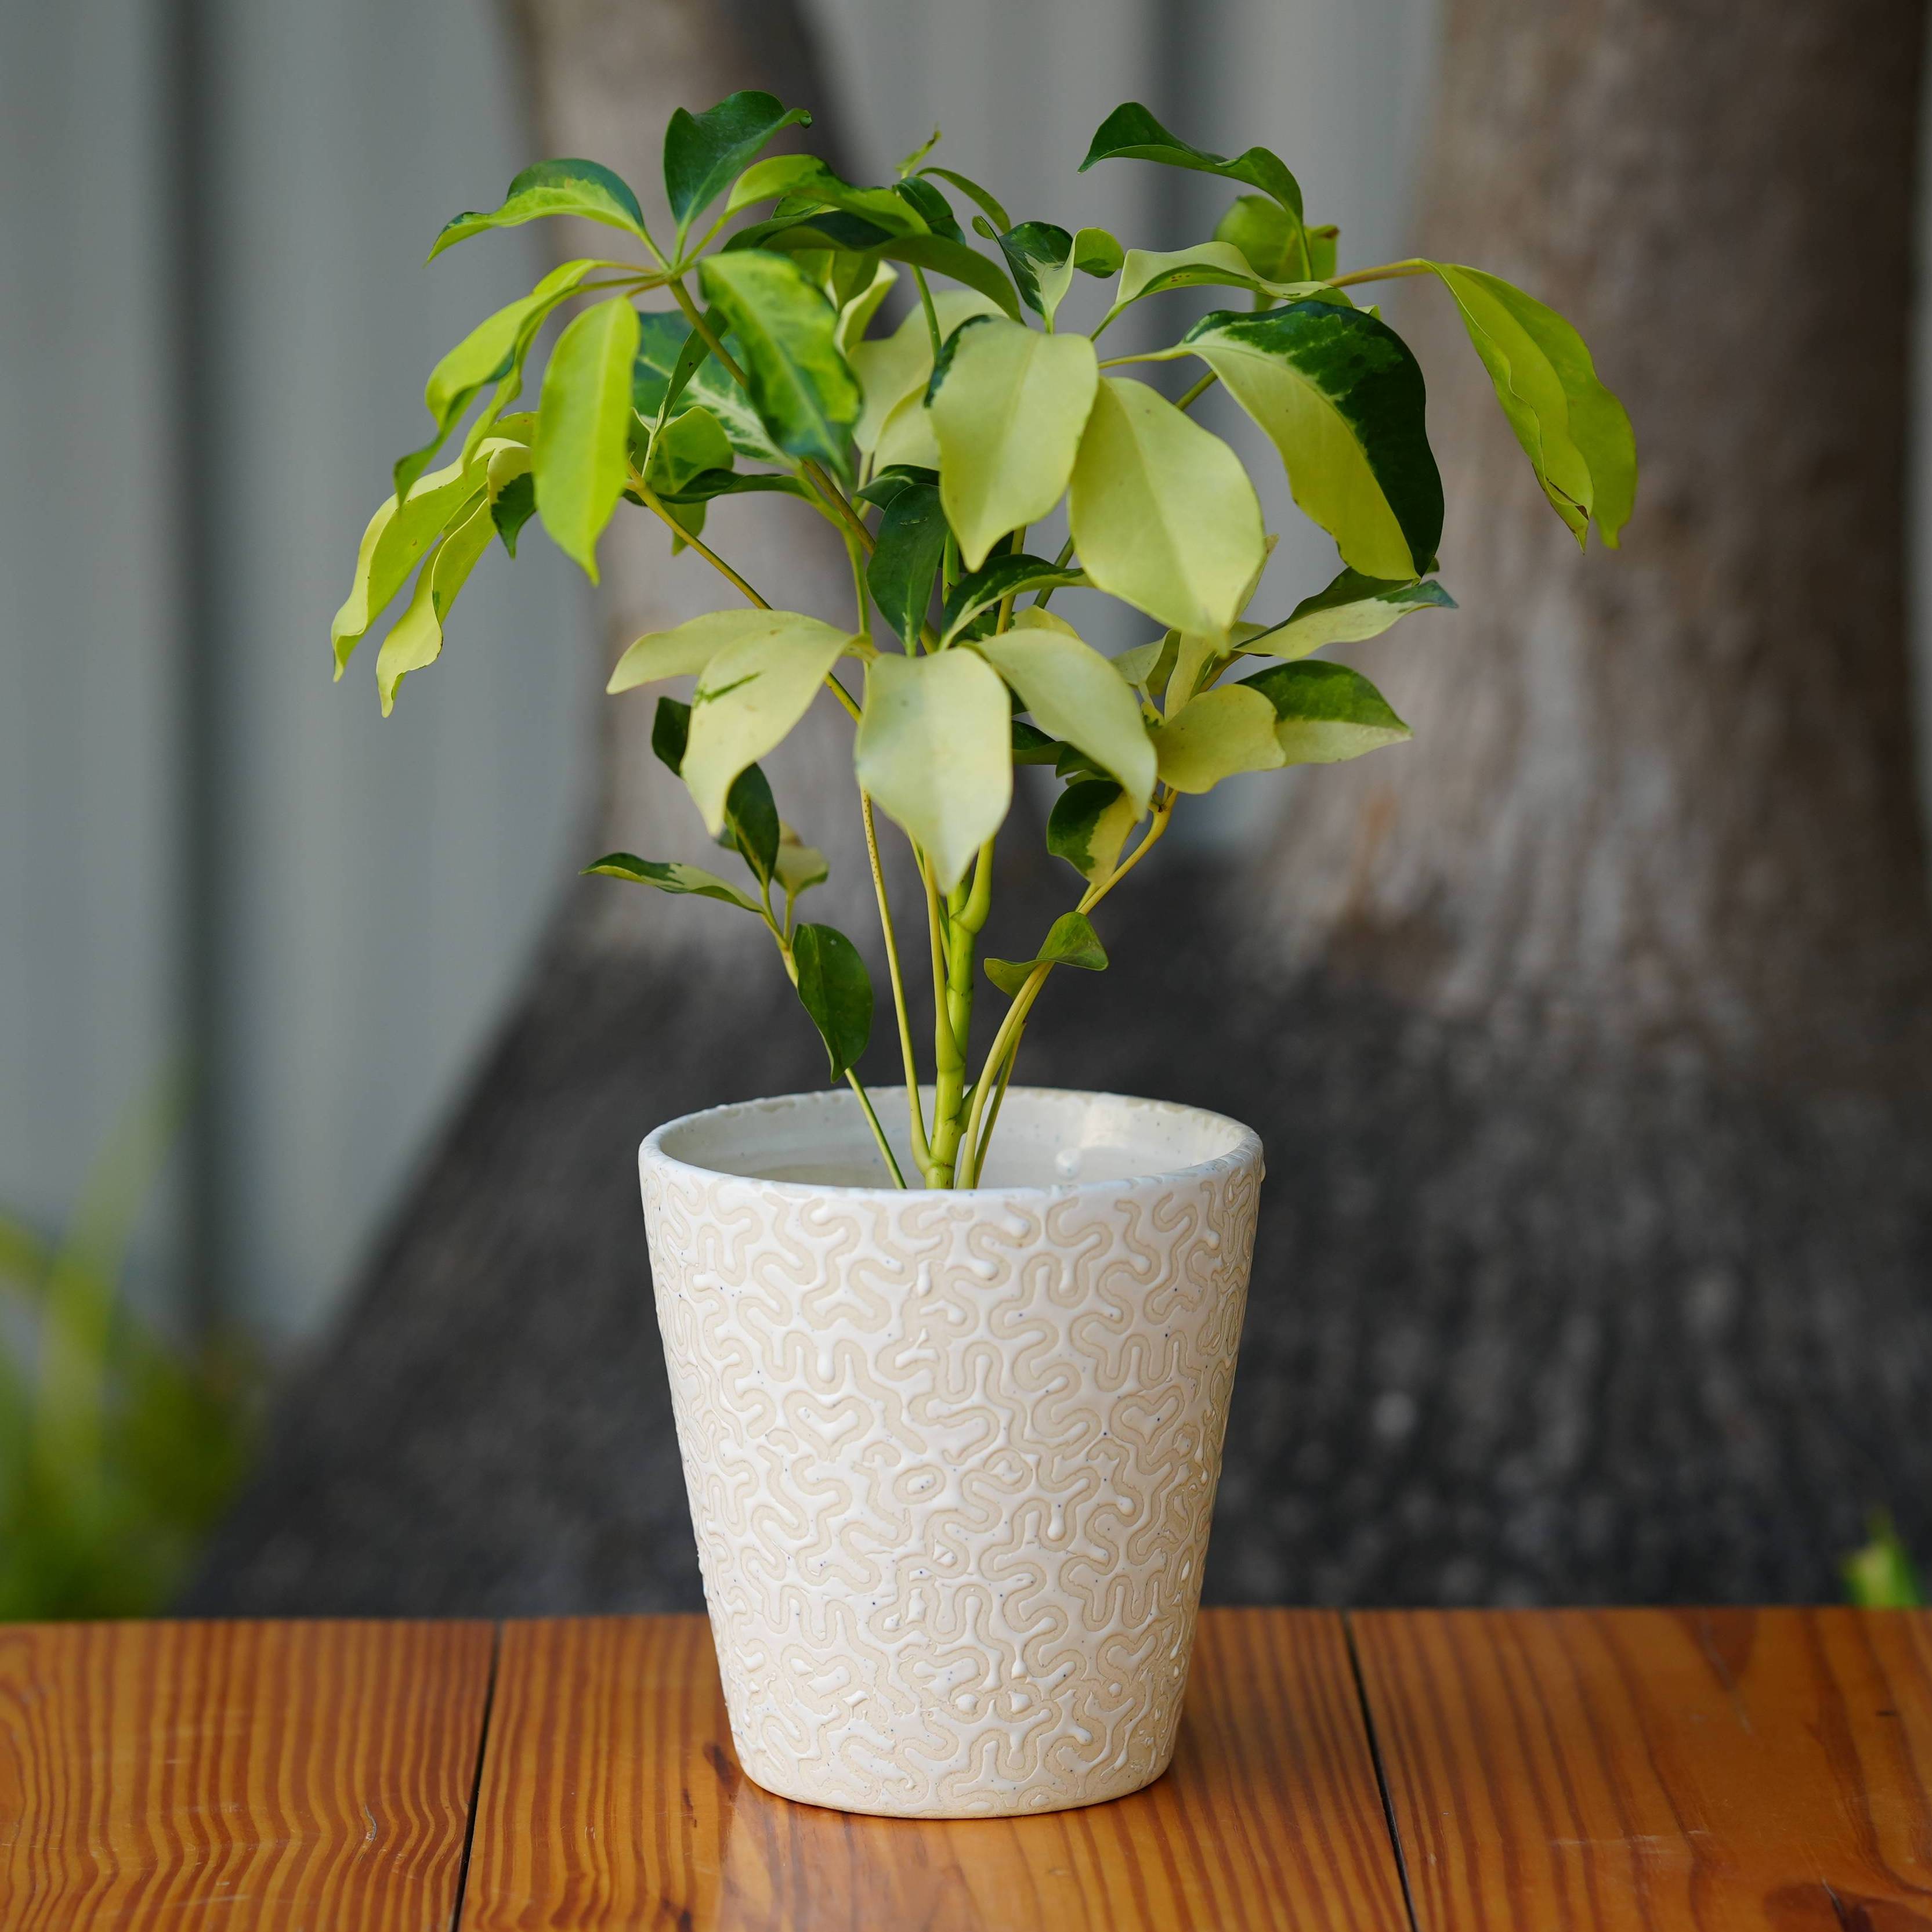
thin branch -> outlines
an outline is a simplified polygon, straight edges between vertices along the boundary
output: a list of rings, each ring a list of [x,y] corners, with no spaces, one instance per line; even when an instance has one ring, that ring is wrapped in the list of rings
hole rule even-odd
[[[899,956],[878,843],[870,796],[862,790],[860,795],[866,848],[885,944],[896,1022],[902,1049],[914,1155],[922,1172],[929,1163],[930,1150],[919,1088],[915,1049],[913,1044]]]
[[[681,540],[704,558],[737,588],[754,606],[769,610],[773,608],[741,576],[700,539],[676,520],[633,465],[630,472],[631,488],[647,508],[652,510]],[[861,715],[861,708],[832,673],[828,673],[824,681],[855,722]]]
[[[854,1072],[848,1068],[845,1076],[860,1101],[879,1150],[891,1174],[895,1185],[902,1190],[908,1186],[865,1088]]]
[[[1378,280],[1418,276],[1435,272],[1435,263],[1418,257],[1358,270],[1330,279],[1324,286],[1340,288]]]

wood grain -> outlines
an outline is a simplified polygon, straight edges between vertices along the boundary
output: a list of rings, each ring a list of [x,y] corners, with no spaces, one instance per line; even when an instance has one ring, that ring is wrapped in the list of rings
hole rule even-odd
[[[1149,1790],[1109,1804],[1021,1820],[930,1823],[850,1816],[771,1797],[741,1777],[733,1753],[707,1626],[702,1618],[618,1618],[512,1624],[505,1628],[464,1913],[464,1932],[578,1932],[660,1926],[682,1932],[788,1932],[788,1928],[1083,1932],[1295,1928],[1298,1932],[1401,1932],[1407,1922],[1341,1624],[1326,1612],[1222,1611],[1203,1614],[1175,1765]]]
[[[417,1932],[450,1924],[456,1900],[490,1673],[494,1633],[484,1623],[157,1623],[0,1627],[0,1923],[10,1932],[159,1928]]]
[[[1932,1932],[1932,1617],[1908,1612],[1731,1610],[1370,1614],[1353,1619],[1364,1684],[1406,1862],[1419,1932],[1700,1928],[1700,1932]]]

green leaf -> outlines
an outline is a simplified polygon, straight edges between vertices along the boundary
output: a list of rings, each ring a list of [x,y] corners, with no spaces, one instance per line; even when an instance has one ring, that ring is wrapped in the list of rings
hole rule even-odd
[[[1170,712],[1177,711],[1205,686],[1210,686],[1231,658],[1236,640],[1247,627],[1238,623],[1226,638],[1178,633],[1177,647],[1164,694],[1164,708]]]
[[[879,526],[877,547],[866,569],[870,592],[908,650],[912,650],[929,609],[933,590],[943,560],[949,530],[937,487],[913,482],[893,492]]]
[[[425,387],[424,403],[435,427],[430,442],[398,460],[393,470],[397,496],[404,496],[483,388],[520,374],[522,362],[544,319],[570,296],[597,263],[584,260],[566,262],[544,278],[530,294],[503,308],[482,322],[436,364]],[[498,398],[497,407],[510,399],[507,391]]]
[[[1240,651],[1288,659],[1298,659],[1330,644],[1357,642],[1380,634],[1413,610],[1456,608],[1454,600],[1438,581],[1390,582],[1370,578],[1346,568],[1324,590],[1302,601],[1283,622],[1245,637],[1236,646]]]
[[[724,495],[745,494],[789,494],[810,503],[817,502],[812,492],[794,476],[764,472],[744,472],[716,468],[701,470],[686,479],[680,490],[659,492],[661,500],[672,506],[704,504]]]
[[[1080,229],[1075,236],[1072,256],[1073,266],[1082,272],[1097,278],[1105,278],[1118,273],[1125,258],[1122,245],[1112,233],[1100,227],[1088,226]]]
[[[1304,213],[1301,194],[1294,176],[1277,157],[1265,148],[1253,146],[1232,160],[1195,148],[1169,133],[1144,106],[1130,102],[1114,110],[1096,130],[1080,171],[1108,158],[1140,158],[1215,175],[1259,188],[1272,197],[1298,225]]]
[[[1054,763],[1064,747],[1058,741],[1026,721],[1016,717],[1011,723],[1011,754],[1015,764],[1050,764]]]
[[[358,642],[400,590],[418,561],[460,509],[466,513],[480,484],[477,464],[458,462],[418,479],[400,503],[394,496],[386,498],[369,521],[361,540],[351,590],[332,622],[331,638],[337,680],[340,680]]]
[[[861,187],[847,182],[817,158],[796,158],[802,165],[787,165],[792,158],[778,158],[747,175],[746,182],[762,187],[766,180],[785,179],[784,199],[770,222],[758,225],[770,231],[756,244],[747,245],[742,236],[734,236],[731,246],[772,244],[790,229],[804,225],[818,230],[832,245],[864,252],[887,236],[926,232],[928,225],[919,203],[892,188]],[[821,224],[819,218],[830,210],[857,218],[862,228],[837,220]],[[820,244],[802,237],[784,244],[788,252]],[[928,189],[950,222],[951,215],[936,190]]]
[[[484,464],[485,489],[493,528],[502,539],[507,554],[514,557],[518,535],[535,509],[532,453],[526,445],[496,448]]]
[[[883,260],[874,263],[872,279],[841,306],[836,336],[838,347],[850,363],[854,350],[862,342],[874,315],[898,279],[897,272]]]
[[[507,554],[514,558],[520,531],[536,512],[535,481],[527,468],[512,477],[490,498],[491,520]]]
[[[1128,685],[1156,698],[1162,696],[1177,662],[1180,632],[1171,628],[1160,638],[1120,654],[1109,661],[1113,669]]]
[[[829,877],[829,866],[824,853],[802,842],[790,827],[783,825],[772,875],[791,902],[814,886],[824,882]]]
[[[651,442],[644,472],[646,482],[662,496],[674,496],[688,489],[692,480],[709,471],[730,471],[734,459],[733,448],[717,418],[703,406],[694,406],[670,418]],[[712,496],[723,492],[713,489],[705,494]]]
[[[892,260],[949,277],[987,297],[1014,320],[1020,319],[1020,304],[1011,281],[994,264],[968,246],[942,236],[928,233],[892,238],[883,244],[879,252]]]
[[[943,335],[938,355],[927,382],[924,399],[928,410],[940,385],[944,382],[962,342],[971,328],[993,322],[1006,320],[994,313],[969,316]]]
[[[1277,739],[1275,708],[1264,694],[1237,684],[1214,688],[1195,697],[1154,730],[1154,736],[1160,778],[1180,792],[1205,794],[1226,778],[1250,771],[1277,768],[1288,762]]]
[[[1040,221],[1028,222],[1001,232],[982,220],[974,225],[1000,247],[1022,300],[1051,323],[1072,282],[1074,238],[1062,228]]]
[[[936,489],[938,480],[936,470],[907,465],[894,465],[877,473],[865,488],[853,493],[854,502],[871,503],[883,509],[889,507],[905,490],[922,486]]]
[[[1369,680],[1343,665],[1323,662],[1304,661],[1272,666],[1226,689],[1256,691],[1270,700],[1276,716],[1275,735],[1287,764],[1339,762],[1411,737],[1413,734]]]
[[[787,110],[771,94],[746,89],[734,94],[699,116],[680,107],[670,117],[664,140],[663,166],[667,196],[677,228],[677,248],[680,256],[692,224],[782,128],[790,124],[811,125],[812,116],[804,109]]]
[[[985,660],[968,651],[952,650],[920,658],[883,655],[867,664],[866,701],[855,742],[855,765],[860,784],[928,856],[941,890],[951,891],[982,843],[998,832],[1011,799],[1010,708],[1004,685]]]
[[[1010,317],[1018,320],[1021,304],[1010,280],[999,268],[963,242],[912,226],[919,219],[913,210],[888,190],[846,190],[845,198],[874,194],[884,196],[893,211],[886,223],[836,210],[781,214],[732,236],[722,259],[749,250],[780,252],[788,256],[836,250],[898,261],[958,281],[980,292]]]
[[[1227,242],[1214,241],[1166,254],[1136,249],[1127,250],[1107,320],[1144,296],[1178,287],[1214,285],[1242,286],[1270,298],[1308,297],[1312,284],[1270,280],[1257,274],[1240,250]],[[1339,292],[1330,292],[1322,298],[1348,304]]]
[[[481,492],[424,562],[411,602],[382,644],[377,660],[377,679],[382,716],[391,715],[398,686],[409,671],[424,668],[439,658],[442,647],[444,620],[465,581],[495,532],[488,499]]]
[[[634,194],[620,177],[596,162],[569,158],[544,161],[521,172],[512,181],[503,204],[494,212],[470,212],[455,217],[440,232],[428,259],[430,260],[459,241],[485,230],[514,226],[538,218],[572,214],[611,226],[648,240],[642,213]]]
[[[706,294],[731,324],[753,404],[766,430],[781,449],[794,457],[819,460],[843,473],[849,434],[860,412],[861,398],[856,380],[836,344],[836,310],[789,256],[748,250],[706,257],[699,268]]]
[[[1317,280],[1328,280],[1336,273],[1339,227],[1333,224],[1305,230],[1308,254],[1308,274]]]
[[[890,336],[855,344],[850,362],[863,392],[863,407],[853,432],[859,448],[874,454],[878,466],[918,466],[938,472],[938,454],[922,404],[933,365],[930,335],[922,307],[916,307]],[[934,292],[933,301],[942,342],[971,316],[998,314],[996,304],[973,291],[945,290]],[[902,430],[900,441],[923,440],[926,453],[886,454],[881,437],[889,420],[902,405],[910,405],[914,414]]]
[[[976,202],[1000,231],[1007,230],[1012,225],[1004,206],[991,191],[970,178],[946,167],[929,164],[917,170],[921,176],[932,176],[945,180]]]
[[[722,842],[730,842],[738,851],[761,884],[768,883],[775,875],[781,841],[781,825],[770,783],[754,763],[744,768],[733,782],[724,800]]]
[[[1052,613],[1034,608],[1016,613],[1009,630],[978,640],[976,647],[998,671],[1042,728],[1081,750],[1121,783],[1138,811],[1146,807],[1156,778],[1156,758],[1137,702],[1111,663]]]
[[[901,179],[892,184],[891,191],[908,203],[920,217],[928,230],[962,244],[964,236],[945,196],[928,181],[915,176]]]
[[[690,404],[703,406],[720,422],[735,452],[755,460],[782,463],[787,460],[766,431],[748,394],[712,359],[702,334],[687,326],[681,314],[658,313],[641,315],[639,350],[633,370],[633,409],[644,418],[654,422],[661,409],[672,407],[688,395]],[[727,352],[738,360],[738,345],[725,329],[722,316],[714,308],[706,318],[707,326],[722,335]]]
[[[1084,335],[1048,335],[1016,322],[989,317],[964,326],[948,345],[951,352],[933,378],[927,408],[940,454],[940,494],[966,569],[976,572],[994,543],[1012,530],[1044,518],[1066,490],[1099,380],[1095,349]]]
[[[1024,553],[1016,553],[994,557],[978,570],[960,579],[946,597],[942,615],[941,644],[952,644],[980,616],[1007,597],[1036,590],[1084,586],[1088,581],[1084,573]]]
[[[1315,278],[1303,245],[1303,227],[1276,202],[1264,195],[1246,195],[1238,197],[1222,217],[1214,232],[1214,242],[1234,247],[1260,280],[1279,282]]]
[[[688,739],[682,760],[682,776],[713,836],[722,828],[728,791],[744,768],[778,745],[800,718],[850,640],[847,633],[808,616],[780,611],[759,611],[764,623],[718,650],[700,671],[693,700]]]
[[[1054,806],[1048,822],[1046,842],[1050,853],[1066,860],[1090,881],[1109,877],[1117,865],[1123,844],[1142,814],[1120,785],[1107,778],[1082,779],[1067,786]]]
[[[614,694],[648,683],[672,677],[701,674],[720,651],[787,630],[793,614],[752,608],[704,614],[664,631],[645,634],[633,641],[620,657],[606,686],[607,692]],[[801,617],[794,620],[798,624],[814,625],[818,620]]]
[[[680,774],[688,740],[691,706],[667,695],[659,698],[653,718],[650,742],[653,754],[675,775]]]
[[[1623,405],[1598,377],[1588,350],[1578,332],[1562,316],[1510,284],[1484,272],[1450,264],[1430,264],[1455,300],[1472,343],[1491,377],[1501,406],[1552,506],[1582,544],[1593,515],[1606,545],[1616,548],[1634,502],[1637,465],[1634,434]]]
[[[1012,998],[1017,996],[1035,969],[1042,966],[1065,965],[1088,970],[1104,970],[1108,964],[1107,955],[1089,920],[1082,914],[1075,911],[1065,914],[1055,920],[1039,954],[1031,961],[1017,962],[990,958],[985,962],[985,971],[997,987]]]
[[[841,1080],[862,1054],[869,1039],[873,1010],[873,992],[862,958],[848,938],[831,926],[807,923],[798,927],[791,939],[799,998],[819,1032],[827,1050],[832,1081]]]
[[[1425,434],[1424,378],[1408,349],[1386,324],[1364,311],[1310,299],[1260,314],[1213,313],[1194,326],[1181,346],[1204,360],[1280,451],[1298,505],[1335,538],[1345,563],[1370,577],[1407,580],[1432,568],[1443,524],[1442,484]]]
[[[545,372],[538,418],[534,467],[536,504],[547,530],[563,552],[579,562],[594,584],[598,580],[595,549],[627,481],[632,368],[638,337],[638,316],[627,299],[618,298],[598,304],[576,316],[560,334]]]
[[[603,875],[652,886],[667,892],[700,896],[717,900],[763,916],[758,903],[708,870],[677,862],[650,861],[622,851],[609,854],[584,870],[584,875]]]
[[[1252,485],[1235,452],[1143,383],[1110,377],[1100,382],[1070,482],[1070,515],[1076,549],[1088,579],[1100,588],[1184,632],[1225,633],[1238,617],[1250,585],[1266,560],[1261,511]]]
[[[780,200],[802,191],[826,167],[820,158],[808,154],[785,154],[760,160],[747,167],[732,184],[724,211],[728,216],[762,201]]]

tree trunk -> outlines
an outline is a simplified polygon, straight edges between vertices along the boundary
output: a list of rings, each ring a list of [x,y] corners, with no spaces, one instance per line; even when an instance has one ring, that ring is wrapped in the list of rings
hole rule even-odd
[[[1932,928],[1913,795],[1903,591],[1909,248],[1922,11],[1907,0],[1814,0],[1750,15],[1704,0],[1457,0],[1449,9],[1441,124],[1429,176],[1424,251],[1515,278],[1575,319],[1634,415],[1645,475],[1623,552],[1580,557],[1536,491],[1439,290],[1407,284],[1400,316],[1424,360],[1453,518],[1442,555],[1461,614],[1419,620],[1353,654],[1417,728],[1414,746],[1297,776],[1261,851],[1202,914],[1211,950],[1196,958],[1197,1075],[1176,1064],[1166,1083],[1261,1124],[1272,1169],[1208,1589],[1222,1596],[1392,1600],[1819,1598],[1837,1594],[1834,1561],[1881,1503],[1932,1553]],[[1095,1030],[1054,1042],[1054,1072],[1160,1082]]]
[[[1635,418],[1646,476],[1624,553],[1580,558],[1529,482],[1438,291],[1406,292],[1453,510],[1444,568],[1463,614],[1419,618],[1354,654],[1418,729],[1414,747],[1297,776],[1254,862],[1204,881],[1165,854],[1108,914],[1112,972],[1047,1007],[1023,1076],[1172,1094],[1237,1112],[1261,1128],[1272,1167],[1208,1587],[1220,1600],[1762,1599],[1833,1594],[1833,1559],[1880,1502],[1932,1552],[1932,932],[1913,806],[1901,593],[1909,205],[1922,16],[1909,0],[1802,0],[1756,15],[1701,0],[1451,0],[1426,248],[1518,279],[1577,321]],[[513,1610],[694,1604],[697,1582],[652,1318],[628,1150],[644,1128],[686,1106],[816,1082],[821,1065],[764,960],[721,950],[674,953],[613,898],[595,926],[571,924],[320,1371],[290,1399],[268,1466],[228,1528],[194,1600],[211,1609]],[[531,3],[528,9],[548,150],[605,157],[642,188],[665,106],[712,99],[752,74],[691,31],[696,8]],[[641,747],[642,710],[610,705],[609,830],[625,844],[682,808]],[[652,610],[714,603],[687,560],[676,604],[660,566],[615,571],[609,644]],[[827,740],[786,766],[815,836],[845,824],[844,754]],[[773,575],[802,569],[771,537]]]

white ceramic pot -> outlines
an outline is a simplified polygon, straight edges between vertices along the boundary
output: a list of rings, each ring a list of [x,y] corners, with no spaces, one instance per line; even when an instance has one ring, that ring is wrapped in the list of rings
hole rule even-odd
[[[643,1142],[639,1161],[650,1257],[688,1491],[734,1737],[743,1769],[770,1792],[849,1810],[924,1817],[1000,1815],[1085,1804],[1127,1794],[1159,1777],[1171,1759],[1188,1666],[1252,1252],[1262,1150],[1250,1130],[1201,1109],[1106,1095],[1019,1088],[1009,1091],[982,1187],[962,1192],[891,1189],[853,1095],[842,1090],[716,1108],[668,1123]],[[904,1114],[900,1089],[874,1094],[888,1126]]]

